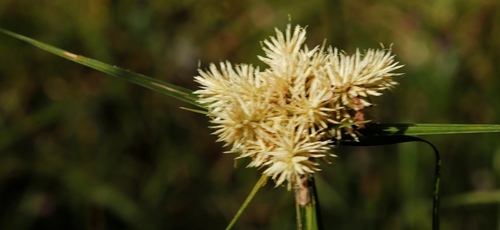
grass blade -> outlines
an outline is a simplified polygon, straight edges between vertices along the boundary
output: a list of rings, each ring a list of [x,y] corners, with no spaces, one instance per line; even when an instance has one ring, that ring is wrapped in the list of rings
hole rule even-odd
[[[243,212],[249,204],[260,188],[266,183],[267,179],[267,175],[263,174],[256,184],[254,186],[251,192],[246,199],[243,204],[237,212],[229,224],[226,228],[226,230],[228,230],[232,228]]]
[[[89,58],[66,51],[39,41],[30,38],[10,31],[6,30],[0,28],[0,32],[28,43],[41,49],[69,60],[89,67],[110,75],[136,84],[162,93],[204,109],[204,107],[196,102],[197,96],[193,94],[191,90],[180,87],[160,80],[136,73]]]
[[[423,124],[401,123],[396,124],[386,123],[368,123],[364,129],[358,131],[363,135],[385,136],[390,135],[411,135],[415,136],[420,135],[431,135],[454,134],[479,133],[491,133],[500,132],[500,125],[496,124]]]

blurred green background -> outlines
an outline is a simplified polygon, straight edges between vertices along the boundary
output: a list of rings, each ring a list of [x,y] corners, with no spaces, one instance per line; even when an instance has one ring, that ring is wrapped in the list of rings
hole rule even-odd
[[[260,175],[255,169],[244,168],[248,161],[240,160],[234,169],[234,155],[222,154],[223,148],[210,133],[207,117],[180,109],[185,104],[163,95],[108,76],[58,57],[6,36],[0,34],[0,229],[221,229],[225,227],[248,194]],[[275,27],[285,29],[290,14],[292,24],[307,25],[309,47],[320,45],[326,37],[328,43],[347,52],[393,44],[393,49],[405,75],[397,79],[401,86],[374,100],[379,105],[370,111],[377,122],[450,123],[500,123],[500,2],[495,0],[376,1],[318,0],[306,1],[260,0],[222,1],[57,0],[45,1],[23,0],[1,0],[0,5],[0,26],[67,50],[194,90],[198,86],[192,81],[200,62],[203,69],[211,62],[229,60],[234,63],[251,63],[265,67],[256,57],[263,54],[259,42],[273,35]],[[434,158],[429,146],[409,143],[383,147],[340,147],[334,150],[338,156],[331,165],[324,163],[317,179],[325,229],[430,229]],[[500,225],[500,192],[498,188],[500,172],[500,146],[498,134],[427,136],[441,151],[443,159],[441,229],[498,229]],[[237,225],[237,229],[295,229],[294,195],[283,187],[275,188],[269,182],[257,195]],[[468,198],[455,196],[472,192]]]

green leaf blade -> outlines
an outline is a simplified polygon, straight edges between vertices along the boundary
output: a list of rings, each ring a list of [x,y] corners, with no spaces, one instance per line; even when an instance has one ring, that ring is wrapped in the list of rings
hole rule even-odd
[[[81,64],[110,75],[136,84],[148,88],[175,98],[196,106],[201,108],[205,107],[196,102],[197,97],[191,90],[165,82],[160,80],[136,73],[114,66],[89,58],[69,52],[47,44],[30,38],[10,31],[6,30],[0,28],[0,32],[25,42],[41,49],[77,63]]]
[[[373,135],[377,136],[394,135],[432,135],[455,134],[485,133],[495,133],[500,132],[500,125],[496,124],[422,124],[400,123],[396,124],[386,123],[369,123],[366,125],[366,129],[360,130],[361,135]]]

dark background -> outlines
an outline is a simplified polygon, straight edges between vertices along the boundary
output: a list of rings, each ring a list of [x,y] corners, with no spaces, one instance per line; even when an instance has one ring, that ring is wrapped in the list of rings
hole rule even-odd
[[[254,169],[245,168],[248,161],[240,160],[234,169],[234,155],[223,154],[222,143],[216,143],[205,116],[180,109],[190,105],[68,61],[6,36],[0,34],[0,229],[223,229],[242,203],[261,174]],[[495,0],[419,1],[324,1],[244,0],[240,1],[86,0],[1,0],[0,5],[0,26],[67,50],[194,90],[198,87],[193,81],[200,61],[203,69],[211,62],[229,60],[234,63],[250,63],[265,67],[256,57],[263,54],[259,42],[275,34],[274,27],[285,29],[290,14],[292,24],[307,25],[309,47],[320,45],[324,41],[351,54],[356,48],[365,49],[392,45],[397,60],[406,66],[400,70],[406,74],[396,79],[401,85],[374,100],[378,106],[370,110],[376,122],[449,123],[500,123],[500,41],[500,2]],[[341,147],[333,150],[339,157],[332,160],[333,164],[323,164],[317,179],[325,229],[430,229],[434,158],[429,146],[410,143],[383,147]],[[443,159],[441,195],[443,199],[441,229],[498,229],[500,220],[500,192],[496,193],[500,172],[500,146],[498,134],[425,136],[441,150]],[[269,183],[257,195],[237,225],[237,229],[295,229],[293,193]],[[448,201],[456,195],[477,191],[490,192],[490,196],[477,196],[484,201],[458,205]]]

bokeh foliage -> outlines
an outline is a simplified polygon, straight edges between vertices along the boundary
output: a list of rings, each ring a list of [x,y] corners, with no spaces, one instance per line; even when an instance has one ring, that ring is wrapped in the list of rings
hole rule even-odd
[[[234,169],[233,156],[222,154],[224,149],[210,134],[206,117],[178,108],[188,105],[149,90],[124,82],[54,56],[5,36],[0,36],[0,229],[219,229],[225,227],[260,175],[253,169],[246,169],[244,159]],[[500,3],[492,0],[430,1],[413,2],[407,1],[169,1],[53,0],[49,1],[5,0],[0,3],[0,26],[74,52],[191,89],[196,89],[193,79],[198,66],[222,60],[251,63],[263,66],[255,56],[263,54],[259,42],[274,34],[274,27],[285,28],[290,14],[293,24],[308,25],[308,45],[313,46],[326,42],[347,52],[392,44],[398,60],[405,65],[399,87],[376,100],[377,106],[371,112],[376,121],[387,122],[445,123],[499,123],[500,51]],[[430,148],[419,144],[402,144],[388,147],[339,147],[331,165],[324,163],[317,180],[326,228],[349,229],[429,229],[433,172],[433,156]],[[500,171],[500,147],[497,134],[428,137],[443,153],[442,192],[442,229],[498,229],[500,212],[497,200],[456,206],[457,200],[446,199],[465,192],[494,191],[498,186]],[[284,188],[274,188],[270,182],[258,195],[237,225],[237,229],[294,229],[293,194]]]

